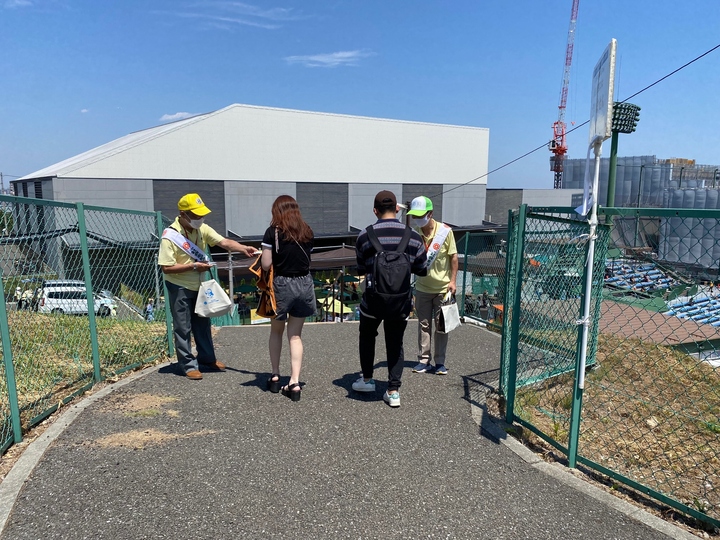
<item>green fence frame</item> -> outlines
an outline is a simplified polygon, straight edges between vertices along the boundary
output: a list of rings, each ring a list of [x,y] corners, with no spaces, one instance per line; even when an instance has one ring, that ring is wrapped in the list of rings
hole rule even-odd
[[[720,523],[720,509],[717,497],[697,492],[692,497],[684,495],[682,499],[656,486],[664,485],[665,477],[655,482],[655,475],[643,481],[637,475],[633,476],[584,454],[583,442],[588,437],[594,437],[604,443],[603,434],[597,431],[603,427],[603,422],[594,422],[592,435],[584,433],[581,428],[588,420],[587,415],[597,415],[596,408],[601,402],[599,394],[589,402],[584,402],[582,389],[578,388],[580,348],[581,341],[578,333],[575,368],[573,373],[559,376],[548,372],[547,378],[534,381],[528,386],[518,387],[518,349],[527,338],[520,330],[528,321],[527,307],[523,300],[523,259],[528,257],[526,240],[529,234],[525,227],[528,220],[539,216],[544,219],[552,219],[558,216],[577,221],[578,217],[571,208],[559,207],[528,207],[524,204],[516,211],[511,211],[508,229],[508,251],[506,273],[506,289],[504,298],[506,310],[503,326],[503,331],[500,391],[506,401],[506,421],[520,424],[542,439],[567,457],[569,466],[574,468],[579,463],[702,522],[718,527]],[[700,210],[637,208],[600,208],[598,214],[606,217],[612,250],[625,250],[625,255],[615,255],[621,260],[654,265],[652,257],[646,254],[653,246],[640,244],[640,237],[653,238],[661,247],[666,240],[658,232],[664,227],[672,231],[672,227],[686,231],[703,226],[711,228],[717,224],[720,231],[720,210]],[[560,436],[537,423],[533,418],[519,414],[517,402],[518,394],[522,390],[527,403],[532,403],[536,410],[541,411],[545,400],[562,398],[564,406],[570,406],[570,413],[567,419],[568,431]],[[671,350],[676,350],[680,357],[678,365],[696,375],[709,388],[715,388],[715,397],[709,396],[708,410],[712,411],[712,403],[719,394],[720,384],[717,379],[719,367],[714,374],[710,369],[694,368],[684,355],[708,349],[720,350],[720,332],[717,337],[708,334],[706,343],[671,348],[670,353],[665,352],[666,346],[656,354],[674,354]],[[715,273],[720,274],[720,261],[717,270],[711,266],[708,271],[702,269],[700,264],[684,255],[684,262],[668,262],[656,255],[657,266],[665,271],[674,267],[675,275],[681,281],[683,272],[689,275],[695,272],[696,281]],[[633,321],[632,317],[660,317],[657,311],[642,310],[645,294],[636,293],[634,286],[623,293],[628,295],[626,311],[629,324]],[[639,384],[638,394],[627,405],[619,394],[618,410],[622,407],[631,407],[636,401],[641,408],[644,401],[651,414],[657,407],[659,422],[667,420],[660,415],[662,405],[653,402],[652,398],[644,397],[643,391],[648,390]],[[684,470],[678,465],[678,474],[708,474],[717,478],[720,474],[720,466],[711,464],[720,458],[720,447],[715,446],[715,459],[702,460],[703,470]],[[610,301],[602,298],[603,280],[593,282],[593,291],[582,290],[582,296],[592,294],[595,302],[594,315],[598,319],[601,309],[601,302]],[[588,379],[586,389],[597,393],[603,391],[607,375],[601,373],[596,381]],[[597,354],[599,330],[599,325],[595,328],[594,345],[589,346],[588,361]],[[682,288],[696,295],[703,285],[688,286],[693,281],[688,277],[682,283]],[[629,343],[632,348],[643,341],[631,336],[617,343]],[[697,451],[710,452],[711,458],[713,449],[699,441]],[[664,299],[670,301],[680,293],[669,288]],[[623,237],[619,222],[626,220],[626,231],[635,232]],[[567,400],[565,395],[559,392],[557,388],[572,389],[571,399]],[[706,428],[720,434],[720,420],[714,425]],[[624,374],[614,372],[610,374],[620,380]],[[655,300],[648,299],[646,305],[657,304]],[[628,439],[626,445],[636,444],[634,440]],[[696,422],[702,421],[703,415],[697,415]],[[602,372],[603,366],[601,362],[596,368]],[[665,375],[658,372],[657,377],[662,379]],[[639,354],[654,354],[642,350]],[[628,429],[634,427],[628,419]],[[640,451],[644,439],[639,439]],[[706,334],[713,331],[705,327]],[[535,404],[527,399],[539,400]],[[580,322],[567,320],[568,324]],[[618,303],[620,310],[625,304]],[[647,426],[638,426],[648,431]],[[674,447],[669,446],[671,455]],[[604,256],[601,266],[605,266]],[[668,379],[674,375],[669,372]],[[658,421],[651,415],[653,422]],[[702,367],[699,359],[697,365]]]

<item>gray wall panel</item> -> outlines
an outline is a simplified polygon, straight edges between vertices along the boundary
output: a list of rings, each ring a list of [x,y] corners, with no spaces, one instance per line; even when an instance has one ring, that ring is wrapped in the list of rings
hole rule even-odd
[[[501,224],[507,224],[508,209],[517,209],[522,203],[523,193],[523,189],[487,189],[485,213],[485,219],[494,223]]]
[[[296,187],[297,199],[304,219],[312,228],[317,237],[324,234],[343,233],[348,232],[348,211],[347,207],[348,195],[348,184],[314,183],[298,183]]]
[[[289,195],[296,198],[296,184],[292,182],[234,181],[226,181],[225,186],[226,214],[227,229],[236,235],[244,238],[262,236],[269,225],[271,218],[271,212],[272,204],[279,195]]]
[[[373,206],[375,195],[382,190],[388,190],[394,193],[399,203],[404,201],[403,193],[401,184],[350,184],[348,188],[348,223],[351,228],[361,230],[377,220],[373,212]],[[404,214],[399,214],[401,219]]]
[[[204,221],[222,235],[227,235],[225,208],[224,181],[158,180],[153,180],[154,211],[161,211],[164,216],[173,220],[178,214],[177,203],[182,196],[189,193],[198,193],[207,207],[212,211]]]

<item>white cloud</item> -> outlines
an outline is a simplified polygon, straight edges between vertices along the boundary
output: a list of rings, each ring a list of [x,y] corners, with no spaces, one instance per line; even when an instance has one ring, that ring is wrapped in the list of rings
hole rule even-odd
[[[170,13],[173,16],[188,19],[195,19],[205,23],[205,28],[218,28],[229,29],[235,26],[248,26],[272,30],[282,28],[280,22],[295,20],[305,18],[302,14],[291,9],[283,8],[276,8],[264,9],[254,5],[228,0],[209,0],[207,1],[186,3],[180,11]],[[157,12],[166,14],[169,12]]]
[[[89,111],[89,109],[85,108],[83,110],[82,108],[80,112],[84,114],[84,113],[88,113]]]
[[[160,119],[160,121],[175,121],[185,119],[195,115],[193,113],[183,112],[178,112],[173,114],[164,114]]]
[[[313,55],[297,56],[291,56],[284,58],[288,64],[300,64],[306,67],[328,67],[349,66],[358,65],[360,59],[375,55],[373,52],[361,50],[356,50],[352,51],[342,51],[331,53]]]
[[[24,7],[28,7],[33,5],[30,0],[4,0],[3,7],[8,9]]]

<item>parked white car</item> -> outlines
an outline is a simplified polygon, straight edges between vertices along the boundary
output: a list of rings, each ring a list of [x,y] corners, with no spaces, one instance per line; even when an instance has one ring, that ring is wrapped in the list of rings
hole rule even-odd
[[[85,287],[73,286],[49,286],[43,288],[38,303],[37,311],[41,313],[72,314],[84,315],[88,314],[87,297],[87,291]],[[101,297],[95,294],[94,301],[94,306],[96,315],[103,317],[109,316],[115,311],[116,305],[113,299]]]

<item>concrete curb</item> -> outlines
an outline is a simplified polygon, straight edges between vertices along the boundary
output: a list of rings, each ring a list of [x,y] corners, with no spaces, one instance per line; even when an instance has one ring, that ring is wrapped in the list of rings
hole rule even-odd
[[[0,485],[0,535],[4,529],[18,495],[23,485],[48,448],[56,439],[87,407],[116,390],[169,364],[168,362],[146,368],[119,381],[111,384],[71,405],[68,409],[61,413],[55,422],[24,450],[22,454]]]
[[[575,476],[563,465],[556,463],[548,463],[543,460],[534,452],[508,434],[509,425],[491,417],[483,407],[485,400],[485,387],[477,384],[470,386],[471,401],[471,414],[483,433],[509,449],[533,467],[560,482],[635,520],[640,522],[670,538],[681,540],[697,540],[697,536],[651,514],[646,511],[603,490]],[[488,385],[498,389],[499,380]]]

